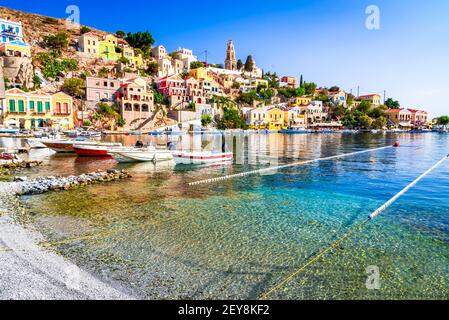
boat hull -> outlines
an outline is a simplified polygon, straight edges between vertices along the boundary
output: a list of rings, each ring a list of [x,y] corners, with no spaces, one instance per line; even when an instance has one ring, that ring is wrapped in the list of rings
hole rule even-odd
[[[233,153],[222,153],[216,154],[212,153],[208,154],[200,153],[175,152],[174,152],[173,155],[175,161],[177,165],[198,165],[205,164],[222,163],[229,162],[233,160]]]
[[[173,156],[171,152],[167,151],[157,151],[159,150],[151,151],[121,151],[110,151],[109,154],[116,160],[121,163],[125,163],[148,162],[153,162],[155,163],[160,162],[169,161],[173,160]]]
[[[39,139],[29,139],[26,141],[30,148],[33,149],[43,149],[47,148],[47,146],[41,142],[43,141]]]
[[[107,157],[109,156],[108,149],[106,148],[93,148],[78,146],[74,146],[73,149],[76,154],[80,157]]]

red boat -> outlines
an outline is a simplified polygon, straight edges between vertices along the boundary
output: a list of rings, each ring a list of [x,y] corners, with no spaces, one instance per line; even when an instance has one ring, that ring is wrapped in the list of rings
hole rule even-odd
[[[82,145],[75,145],[74,144],[73,149],[76,154],[81,157],[105,157],[109,156],[109,148],[111,148],[111,146],[102,146]]]

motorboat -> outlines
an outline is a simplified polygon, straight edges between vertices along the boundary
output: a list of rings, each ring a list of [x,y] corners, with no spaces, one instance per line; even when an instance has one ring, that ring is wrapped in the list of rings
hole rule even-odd
[[[82,146],[80,145],[87,146],[85,145],[94,146],[100,146],[115,147],[119,147],[123,145],[119,143],[105,143],[94,141],[90,141],[68,140],[42,140],[41,142],[48,148],[49,148],[58,153],[74,153],[74,146],[77,145]]]
[[[26,142],[31,149],[43,149],[48,147],[46,145],[42,143],[43,139],[27,139]]]
[[[286,134],[306,134],[311,132],[311,131],[307,129],[303,126],[294,126],[287,129],[283,129],[279,132],[281,133]]]
[[[233,153],[229,152],[209,152],[211,151],[195,152],[173,151],[173,156],[175,161],[177,165],[197,165],[206,164],[221,163],[228,162],[233,160]]]
[[[80,143],[82,144],[75,144],[73,147],[74,152],[80,157],[110,157],[109,151],[117,149],[122,148],[122,144],[98,144],[92,145],[88,144],[84,144]]]
[[[174,157],[171,151],[164,149],[157,149],[153,147],[136,148],[136,147],[131,148],[127,147],[121,148],[110,148],[107,153],[112,156],[115,160],[121,163],[147,162],[156,163],[166,161],[171,161]]]

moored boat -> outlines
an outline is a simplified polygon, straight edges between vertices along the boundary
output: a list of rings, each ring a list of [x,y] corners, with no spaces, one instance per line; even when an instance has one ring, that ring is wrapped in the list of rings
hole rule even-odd
[[[176,164],[181,165],[195,165],[217,163],[221,163],[231,161],[233,160],[233,153],[227,152],[229,153],[213,152],[193,152],[173,151],[173,156]]]
[[[106,157],[110,156],[109,153],[110,149],[119,147],[119,145],[113,146],[101,144],[99,145],[89,145],[75,144],[73,147],[74,152],[80,157]]]
[[[295,126],[287,129],[281,129],[280,133],[285,134],[304,134],[311,133],[311,131],[307,129],[303,126]]]
[[[167,150],[160,150],[153,147],[141,148],[128,148],[124,147],[120,148],[109,149],[108,154],[112,156],[116,160],[121,163],[146,162],[151,162],[156,163],[165,161],[169,161],[173,160],[173,156],[171,151]]]
[[[118,143],[104,143],[93,141],[88,141],[66,140],[48,140],[46,141],[42,141],[43,144],[48,148],[49,148],[58,153],[74,153],[74,147],[75,145],[84,146],[98,146],[115,147],[119,147],[122,145]]]

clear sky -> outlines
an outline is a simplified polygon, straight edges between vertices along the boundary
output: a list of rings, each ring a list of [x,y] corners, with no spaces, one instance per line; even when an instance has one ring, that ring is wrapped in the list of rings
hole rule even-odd
[[[449,114],[449,103],[447,98],[449,91],[449,1],[445,0],[323,0],[319,1],[307,0],[186,1],[176,0],[167,1],[139,0],[129,1],[105,0],[0,0],[0,5],[21,10],[58,17],[66,17],[66,5],[79,5],[81,16],[81,23],[107,31],[150,31],[158,43],[166,46],[168,50],[174,50],[181,46],[192,49],[203,60],[206,48],[209,53],[209,63],[224,63],[226,43],[229,38],[234,40],[238,57],[244,60],[248,54],[252,54],[258,65],[266,71],[274,71],[282,75],[304,75],[305,81],[314,81],[320,86],[338,85],[343,89],[356,93],[359,85],[361,94],[387,92],[387,97],[397,98],[405,107],[425,108],[434,116]],[[368,16],[365,11],[370,4],[380,8],[380,30],[368,30],[364,24]]]

